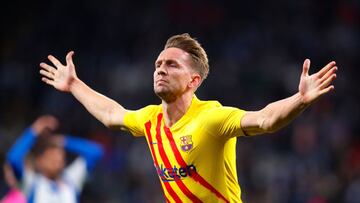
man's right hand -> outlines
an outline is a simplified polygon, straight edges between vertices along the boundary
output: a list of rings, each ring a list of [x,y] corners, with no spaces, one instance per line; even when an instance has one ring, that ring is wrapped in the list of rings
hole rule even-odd
[[[63,65],[58,59],[51,55],[48,56],[48,59],[52,62],[53,66],[49,65],[43,62],[39,64],[41,68],[40,73],[43,77],[42,76],[42,81],[48,84],[61,91],[67,92],[71,92],[71,87],[73,83],[77,78],[75,68],[72,57],[74,53],[75,52],[71,51],[66,55],[66,65]]]
[[[72,57],[75,52],[71,51],[66,55],[66,65],[61,64],[60,61],[50,54],[47,58],[52,62],[53,66],[49,65],[45,63],[40,63],[41,68],[40,73],[43,77],[42,76],[42,80],[46,83],[61,91],[70,92],[92,115],[106,126],[110,128],[118,128],[124,126],[124,115],[128,111],[119,104],[113,100],[95,91],[88,86],[77,77]]]

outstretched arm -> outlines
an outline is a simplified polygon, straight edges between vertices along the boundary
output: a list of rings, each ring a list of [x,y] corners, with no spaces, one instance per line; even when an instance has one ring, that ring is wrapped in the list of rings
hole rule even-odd
[[[66,59],[66,65],[63,65],[58,59],[51,55],[48,56],[48,59],[52,62],[53,66],[49,65],[45,63],[40,63],[41,68],[40,73],[43,76],[41,80],[48,84],[61,91],[70,92],[91,114],[106,126],[112,128],[121,128],[124,124],[123,119],[124,115],[127,110],[113,100],[95,91],[88,86],[77,77],[75,68],[72,57],[74,53],[73,50],[67,54]]]
[[[292,96],[282,100],[271,103],[259,111],[247,112],[241,120],[241,126],[246,135],[253,135],[274,132],[285,126],[295,118],[309,106],[317,100],[318,98],[334,89],[332,83],[335,79],[337,69],[335,61],[329,63],[318,72],[311,75],[309,75],[310,59],[305,59],[299,85],[299,92]]]

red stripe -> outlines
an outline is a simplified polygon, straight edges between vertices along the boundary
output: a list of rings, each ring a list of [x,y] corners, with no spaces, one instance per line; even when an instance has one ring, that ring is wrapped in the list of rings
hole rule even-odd
[[[156,135],[157,143],[160,155],[164,163],[165,167],[169,169],[172,168],[171,164],[167,156],[163,147],[161,136],[161,129],[162,114],[159,114],[158,117],[156,131]],[[192,202],[201,203],[202,201],[191,192],[177,175],[175,175],[174,180],[181,190]]]
[[[165,126],[164,125],[164,130],[167,137],[170,142],[170,144],[175,156],[178,163],[181,167],[186,167],[187,165],[183,158],[182,157],[176,145],[171,132],[170,129]],[[190,177],[191,177],[213,193],[219,198],[223,200],[228,203],[229,201],[215,188],[210,184],[199,174],[198,174],[196,170]]]
[[[150,148],[151,152],[154,162],[156,168],[158,169],[159,167],[157,159],[152,142],[151,129],[151,123],[150,121],[145,124],[145,126],[147,135]],[[171,187],[169,183],[165,182],[162,183],[164,184],[166,189],[175,201],[176,202],[181,202],[180,198],[178,196],[175,192]],[[167,202],[170,202],[166,196],[164,190],[163,190],[165,198]]]

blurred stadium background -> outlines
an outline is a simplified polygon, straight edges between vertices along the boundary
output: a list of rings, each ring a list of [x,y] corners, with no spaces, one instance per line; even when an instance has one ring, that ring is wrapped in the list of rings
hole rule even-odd
[[[134,138],[126,133],[108,130],[87,113],[83,107],[70,95],[58,92],[41,82],[38,63],[46,60],[46,56],[51,53],[64,61],[65,55],[69,50],[75,50],[75,63],[79,77],[96,90],[114,99],[128,108],[135,109],[151,103],[160,103],[152,91],[152,75],[154,61],[169,36],[186,32],[198,38],[208,52],[210,63],[210,76],[197,92],[198,98],[216,100],[225,105],[236,106],[246,110],[257,110],[272,101],[286,97],[296,92],[303,61],[307,57],[312,59],[311,72],[315,72],[331,60],[336,60],[339,67],[338,78],[335,83],[336,91],[320,100],[289,126],[274,135],[238,139],[238,173],[244,202],[251,203],[274,202],[309,203],[360,202],[360,170],[359,107],[360,99],[358,70],[360,66],[360,1],[355,0],[303,1],[286,0],[272,1],[189,1],[123,1],[119,0],[101,1],[90,0],[86,1],[28,1],[14,0],[1,3],[0,90],[0,163],[3,163],[6,152],[23,130],[40,114],[53,114],[61,120],[61,132],[72,134],[93,139],[103,144],[107,154],[98,166],[86,185],[81,199],[83,203],[143,202],[148,203],[164,201],[158,180],[144,139]],[[0,180],[0,198],[4,195],[7,189],[2,174]]]

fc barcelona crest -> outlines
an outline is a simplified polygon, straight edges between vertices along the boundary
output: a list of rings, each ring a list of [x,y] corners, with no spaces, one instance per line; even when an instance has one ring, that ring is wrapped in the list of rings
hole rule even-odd
[[[181,140],[180,144],[182,151],[187,152],[189,152],[192,148],[193,146],[192,137],[191,135],[188,135],[180,137],[180,142]]]

